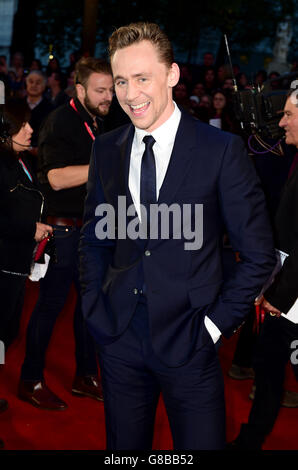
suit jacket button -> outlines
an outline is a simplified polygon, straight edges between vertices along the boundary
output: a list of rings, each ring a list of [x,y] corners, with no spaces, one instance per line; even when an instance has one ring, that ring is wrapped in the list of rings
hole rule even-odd
[[[138,293],[138,289],[136,288],[135,289],[134,287],[133,292],[136,296]]]
[[[148,250],[145,251],[145,256],[147,256],[147,257],[151,255],[151,252]]]

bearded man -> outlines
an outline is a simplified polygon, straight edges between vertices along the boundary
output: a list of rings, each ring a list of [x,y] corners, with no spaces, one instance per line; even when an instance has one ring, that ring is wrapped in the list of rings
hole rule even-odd
[[[73,281],[77,292],[77,301],[74,313],[74,322],[76,370],[71,392],[78,396],[86,396],[102,401],[102,392],[98,374],[96,354],[94,343],[87,330],[82,316],[78,272],[78,246],[89,167],[89,159],[93,142],[96,136],[104,131],[104,117],[108,114],[113,95],[113,82],[109,63],[88,56],[77,63],[75,74],[76,97],[66,104],[58,108],[49,115],[40,132],[39,141],[39,177],[46,200],[48,217],[47,222],[54,227],[57,262],[51,259],[46,275],[40,282],[40,294],[28,325],[26,354],[21,373],[18,394],[19,398],[41,409],[60,410],[67,408],[67,404],[51,391],[45,383],[43,374],[47,349],[57,317],[63,308]]]

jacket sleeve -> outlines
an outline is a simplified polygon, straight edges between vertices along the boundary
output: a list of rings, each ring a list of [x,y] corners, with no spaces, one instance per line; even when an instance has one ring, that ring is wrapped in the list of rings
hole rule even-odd
[[[96,209],[100,205],[106,203],[103,191],[97,164],[98,143],[97,138],[92,150],[87,187],[87,194],[85,202],[84,219],[84,224],[81,232],[80,249],[80,275],[82,294],[82,306],[83,314],[91,331],[98,339],[98,324],[101,311],[107,308],[102,290],[102,284],[114,250],[115,241],[97,236],[97,224],[102,217],[95,215]]]
[[[264,296],[269,303],[280,310],[282,312],[286,314],[293,305],[298,297],[298,240],[297,242],[289,254],[284,263],[282,268],[277,275],[272,285],[268,288],[264,294]]]
[[[248,156],[241,138],[232,135],[226,148],[220,172],[218,186],[218,194],[222,216],[234,251],[238,251],[240,259],[236,266],[233,276],[225,279],[219,295],[208,316],[225,336],[229,337],[241,326],[262,286],[271,274],[276,262],[272,232],[265,204],[265,199],[259,181],[252,163]]]
[[[33,240],[36,232],[36,222],[33,213],[25,213],[19,209],[18,213],[11,209],[10,204],[10,198],[11,196],[10,189],[7,185],[7,181],[2,167],[0,171],[0,239],[11,239],[18,240],[22,239]]]
[[[271,285],[266,291],[264,296],[271,304],[282,312],[286,314],[294,304],[298,296],[298,204],[298,168],[296,168],[292,175],[288,180],[285,186],[282,198],[281,198],[275,220],[276,241],[278,246],[289,255],[285,260],[284,264]]]

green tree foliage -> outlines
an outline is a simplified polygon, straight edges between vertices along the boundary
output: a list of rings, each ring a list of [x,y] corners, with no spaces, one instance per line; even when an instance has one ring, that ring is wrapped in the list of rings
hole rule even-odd
[[[151,21],[156,22],[164,28],[177,47],[190,52],[197,47],[200,36],[206,27],[213,28],[228,34],[231,45],[236,44],[242,46],[244,52],[250,50],[257,43],[265,38],[274,38],[277,22],[283,19],[286,14],[293,14],[295,0],[196,0],[160,0],[140,1],[116,0],[99,0],[99,5],[97,23],[97,39],[105,48],[109,36],[115,28],[133,21]],[[78,0],[74,2],[70,0],[44,0],[39,2],[37,37],[39,43],[46,51],[49,44],[53,44],[57,55],[61,54],[70,48],[74,49],[80,47],[83,9],[84,0]]]
[[[67,51],[71,50],[80,49],[81,45],[81,35],[83,11],[84,4],[83,0],[43,0],[38,2],[37,17],[37,28],[36,43],[45,54],[48,52],[50,43],[53,47],[54,55],[58,56],[63,56]]]

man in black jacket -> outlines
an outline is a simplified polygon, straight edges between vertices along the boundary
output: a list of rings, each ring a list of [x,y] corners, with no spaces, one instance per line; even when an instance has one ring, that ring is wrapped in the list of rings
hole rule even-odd
[[[298,366],[295,351],[297,347],[298,333],[298,238],[298,164],[292,171],[285,186],[275,218],[275,240],[280,269],[271,285],[265,291],[263,296],[257,301],[267,313],[260,335],[254,364],[255,372],[256,394],[247,424],[243,424],[239,435],[235,441],[231,444],[231,448],[254,449],[261,449],[267,435],[271,432],[278,415],[283,394],[283,387],[286,365],[290,357],[296,378],[298,380]],[[284,110],[284,115],[279,124],[286,131],[286,144],[293,145],[298,149],[298,105],[295,93],[288,97]]]
[[[113,84],[110,66],[105,62],[90,57],[79,60],[76,69],[76,97],[50,114],[40,132],[39,149],[40,179],[42,183],[47,205],[48,223],[54,227],[57,256],[57,263],[51,261],[45,278],[40,281],[40,295],[28,325],[26,354],[22,370],[18,397],[42,409],[58,410],[65,409],[67,405],[46,386],[43,375],[47,347],[50,340],[56,319],[65,303],[73,281],[77,292],[77,301],[74,314],[74,328],[76,347],[75,355],[77,368],[71,392],[78,396],[87,396],[102,401],[101,387],[97,374],[98,370],[94,343],[87,330],[82,316],[78,270],[78,246],[88,174],[91,149],[95,136],[103,132],[103,118],[109,111],[113,93]]]
[[[46,117],[53,109],[53,107],[47,98],[46,99],[43,95],[45,91],[47,82],[46,78],[41,71],[35,70],[30,72],[26,78],[26,88],[27,96],[26,100],[31,110],[31,115],[30,124],[33,129],[32,142],[31,142],[33,147],[37,147],[39,129],[42,123]]]

